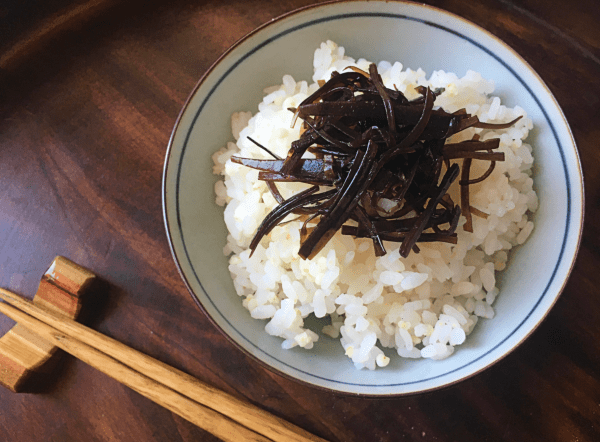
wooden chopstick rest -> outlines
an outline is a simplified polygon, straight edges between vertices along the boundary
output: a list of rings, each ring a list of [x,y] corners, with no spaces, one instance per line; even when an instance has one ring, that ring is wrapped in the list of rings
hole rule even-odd
[[[18,323],[0,339],[0,384],[15,392],[22,392],[36,379],[36,375],[44,375],[48,364],[58,348]],[[96,276],[88,270],[59,255],[54,260],[41,279],[38,289],[32,303],[76,320],[81,308],[81,296],[92,288]]]

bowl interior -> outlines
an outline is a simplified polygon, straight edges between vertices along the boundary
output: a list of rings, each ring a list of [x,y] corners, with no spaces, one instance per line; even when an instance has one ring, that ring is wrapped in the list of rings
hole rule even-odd
[[[577,250],[582,220],[582,181],[576,149],[567,123],[546,86],[524,61],[505,45],[486,32],[464,20],[440,10],[411,3],[359,1],[321,5],[300,11],[273,22],[240,41],[205,75],[191,96],[174,131],[166,160],[163,189],[165,219],[173,253],[187,285],[210,317],[240,347],[270,367],[284,374],[317,386],[354,394],[393,395],[429,390],[458,381],[487,367],[518,345],[539,323],[556,300],[570,271]],[[412,69],[423,68],[429,75],[435,70],[451,71],[462,77],[469,68],[496,82],[496,94],[509,106],[520,105],[534,121],[535,128],[527,141],[534,146],[535,165],[534,178],[540,204],[534,218],[535,230],[525,245],[513,250],[509,265],[500,278],[501,292],[495,303],[496,318],[480,321],[468,340],[448,359],[438,362],[402,359],[387,351],[392,360],[388,367],[374,371],[356,371],[338,341],[322,336],[312,350],[281,350],[281,340],[264,333],[265,322],[251,319],[234,290],[226,258],[222,253],[227,233],[223,219],[223,209],[214,203],[214,184],[218,178],[212,174],[211,155],[231,140],[230,115],[237,111],[256,111],[265,87],[281,83],[283,74],[290,74],[297,80],[311,81],[313,51],[327,38],[346,48],[346,54],[358,59],[397,61]]]

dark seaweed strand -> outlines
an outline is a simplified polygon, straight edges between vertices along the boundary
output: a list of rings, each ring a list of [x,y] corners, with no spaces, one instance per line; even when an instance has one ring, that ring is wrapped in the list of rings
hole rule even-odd
[[[274,158],[278,160],[282,160],[280,159],[282,158],[275,154],[263,145],[259,143],[255,140],[252,138],[248,136],[247,138],[254,144],[266,152]]]
[[[370,219],[376,219],[380,216],[375,205],[373,205],[373,198],[375,197],[368,192],[365,192],[360,198],[360,203],[362,207],[367,214]]]
[[[521,115],[513,120],[507,123],[500,124],[496,123],[491,123],[479,122],[479,121],[475,124],[472,126],[476,128],[487,129],[507,129],[514,125],[517,122],[523,117]]]
[[[324,140],[334,146],[342,150],[346,149],[346,145],[342,142],[339,141],[332,137],[328,134],[323,129],[319,129],[315,127],[313,123],[308,120],[304,120],[309,126],[314,131]]]
[[[453,181],[457,178],[460,169],[457,164],[453,164],[446,172],[439,186],[437,195],[431,197],[425,210],[420,215],[414,227],[403,240],[400,249],[400,254],[406,258],[422,233],[426,225],[434,210],[448,190]]]
[[[472,206],[469,207],[471,214],[477,216],[481,218],[487,219],[489,215],[489,214],[486,213]]]
[[[339,85],[343,85],[345,81],[359,81],[360,79],[365,77],[362,73],[352,72],[346,72],[348,73],[333,75],[332,73],[332,78],[324,84],[319,86],[321,87],[308,97],[301,103],[293,117],[292,123],[292,127],[294,126],[298,116],[299,116],[299,110],[301,106],[307,104],[312,103],[319,99],[323,94],[336,87]]]
[[[304,201],[302,206],[295,208],[292,212],[296,214],[319,215],[325,211],[332,203],[332,197],[334,197],[338,190],[333,189],[328,191],[322,192],[318,194],[314,194],[309,197]]]
[[[332,186],[334,181],[322,176],[314,177],[309,175],[295,174],[286,175],[268,172],[264,171],[259,171],[258,179],[263,181],[282,182],[301,182],[313,185]]]
[[[443,242],[453,244],[457,244],[457,234],[433,233],[422,233],[417,240],[416,243],[425,242]],[[384,241],[397,242],[403,241],[406,237],[407,233],[401,232],[395,232],[393,233],[379,233],[379,238]],[[360,238],[371,238],[368,232],[356,230],[354,226],[343,226],[342,234],[351,235]]]
[[[388,126],[392,130],[390,131],[391,141],[393,145],[395,138],[393,135],[396,127],[394,112],[394,108],[391,100],[383,84],[381,77],[377,71],[377,68],[375,64],[371,64],[369,68],[370,79],[380,95],[384,105]]]
[[[288,174],[292,172],[308,148],[320,138],[319,134],[318,134],[312,130],[307,130],[302,134],[301,138],[291,143],[291,147],[280,171],[283,174]]]
[[[252,255],[262,238],[266,235],[280,222],[296,208],[303,204],[306,198],[310,196],[319,190],[319,186],[313,186],[293,196],[286,200],[281,204],[275,207],[265,218],[262,222],[249,246]]]
[[[375,254],[378,257],[385,255],[386,251],[381,239],[375,227],[372,219],[370,219],[365,210],[361,206],[357,205],[354,210],[354,214],[358,221],[360,226],[364,226],[372,240],[374,248]]]
[[[473,232],[472,218],[471,213],[469,199],[469,178],[471,163],[472,162],[471,158],[465,158],[463,161],[463,165],[461,173],[460,187],[461,205],[461,209],[463,214],[466,219],[463,229],[468,232]]]
[[[412,217],[403,219],[391,220],[372,220],[372,226],[379,235],[395,233],[398,234],[402,233],[406,234],[413,228],[419,217]],[[424,229],[435,228],[442,224],[449,223],[450,227],[447,231],[440,230],[435,232],[442,233],[452,234],[456,228],[458,221],[457,213],[460,216],[460,209],[458,206],[449,211],[445,211],[440,215],[433,215],[428,221]],[[358,226],[342,225],[342,234],[353,235],[357,235],[361,236],[368,232],[364,226]]]
[[[409,174],[399,191],[394,200],[400,201],[404,199],[415,178],[417,170],[419,165],[420,157],[419,157],[411,169]]]
[[[374,163],[377,150],[377,146],[370,141],[365,152],[358,151],[352,167],[340,190],[336,201],[330,210],[326,219],[322,219],[308,236],[306,240],[300,247],[299,254],[303,259],[313,258],[323,247],[341,226],[349,217],[358,203],[360,196],[365,191],[372,180],[374,178],[371,169]]]
[[[443,149],[444,155],[454,152],[475,151],[486,151],[496,149],[499,147],[500,139],[492,139],[490,140],[482,141],[474,140],[470,140],[457,143],[449,143],[444,145]]]
[[[276,185],[273,181],[267,179],[266,183],[269,190],[274,198],[277,202],[278,204],[282,204],[285,200],[279,191]]]
[[[495,168],[496,165],[496,161],[492,160],[490,163],[490,165],[486,171],[479,177],[475,179],[470,179],[466,182],[460,181],[459,184],[464,185],[462,184],[471,185],[476,184],[481,182],[488,178],[492,173]]]
[[[483,160],[496,161],[504,161],[505,157],[503,152],[492,152],[494,153],[486,152],[459,151],[457,153],[456,151],[447,155],[447,159],[467,158]]]
[[[418,122],[404,139],[394,149],[389,151],[380,159],[378,167],[380,168],[394,157],[402,152],[402,151],[416,142],[425,129],[430,119],[433,107],[434,99],[430,89],[427,88],[422,114]]]
[[[448,153],[455,152],[475,151],[484,150],[491,154],[493,150],[499,147],[500,139],[494,139],[483,141],[484,142],[479,141],[480,135],[476,133],[471,140],[452,144],[446,144],[444,147],[444,153],[445,159]],[[496,164],[496,160],[491,160],[490,165],[484,174],[475,179],[470,179],[465,182],[461,177],[460,186],[465,184],[470,185],[482,182],[490,176],[495,168]],[[474,215],[482,216],[486,214],[479,211],[475,210]]]
[[[446,211],[453,217],[448,221],[449,225],[449,228],[444,230],[444,229],[439,228],[440,223],[433,224],[432,227],[435,233],[439,234],[452,235],[456,230],[458,226],[459,219],[462,212],[460,207],[456,206],[451,210]]]
[[[335,190],[331,190],[316,194],[314,193],[319,190],[319,186],[313,186],[285,200],[273,209],[265,218],[259,227],[249,247],[252,255],[260,240],[272,230],[275,226],[279,225],[286,216],[290,214],[311,215],[312,217],[317,216],[319,211],[326,207],[329,199],[335,194]],[[278,190],[275,188],[277,194],[282,198]],[[308,206],[316,204],[316,206]]]

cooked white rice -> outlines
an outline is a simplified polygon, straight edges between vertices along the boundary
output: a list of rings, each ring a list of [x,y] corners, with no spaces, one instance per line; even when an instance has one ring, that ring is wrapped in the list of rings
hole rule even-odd
[[[328,40],[315,51],[313,83],[297,82],[289,75],[283,76],[283,84],[268,89],[256,115],[244,111],[232,116],[232,132],[236,140],[214,154],[214,173],[225,177],[215,185],[217,203],[225,207],[225,220],[229,233],[223,253],[230,255],[229,266],[236,290],[253,319],[268,319],[265,332],[282,338],[282,348],[302,347],[310,350],[321,332],[338,339],[356,368],[374,369],[388,364],[393,353],[406,358],[444,359],[451,355],[472,331],[480,317],[494,318],[493,302],[501,294],[494,275],[505,268],[511,247],[525,242],[534,227],[529,217],[538,204],[531,177],[532,147],[524,142],[533,124],[521,107],[509,108],[501,104],[500,98],[492,96],[495,83],[470,70],[462,79],[451,73],[436,71],[428,78],[423,70],[404,69],[401,63],[379,62],[378,69],[386,86],[399,89],[410,99],[419,96],[413,89],[418,85],[446,88],[435,104],[450,112],[463,108],[485,122],[507,122],[520,115],[525,116],[508,130],[468,129],[454,136],[451,141],[470,139],[477,132],[483,140],[500,137],[500,151],[505,153],[505,162],[498,162],[492,175],[480,184],[470,186],[471,205],[489,214],[487,219],[473,217],[473,233],[463,232],[464,217],[458,225],[458,244],[422,243],[418,254],[412,252],[406,260],[400,257],[398,243],[384,242],[388,255],[375,258],[371,239],[355,239],[338,233],[312,261],[298,258],[301,222],[290,222],[277,227],[263,239],[251,258],[248,246],[263,218],[277,205],[264,182],[257,180],[258,172],[230,161],[231,156],[269,158],[265,153],[248,140],[250,136],[284,158],[292,141],[298,138],[300,125],[290,128],[292,114],[286,109],[296,106],[318,88],[316,80],[329,80],[332,70],[341,71],[351,64],[368,71],[369,61],[344,56],[344,48]],[[317,331],[306,329],[304,319],[310,315],[330,318],[330,324]],[[307,186],[295,183],[277,183],[286,199]],[[478,176],[487,169],[489,162],[473,161],[472,176]],[[456,182],[451,190],[454,201],[460,201]]]

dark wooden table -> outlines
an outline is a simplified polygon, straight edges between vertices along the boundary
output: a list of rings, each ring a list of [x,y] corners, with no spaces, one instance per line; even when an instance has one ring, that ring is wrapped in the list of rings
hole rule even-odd
[[[546,320],[524,344],[497,365],[462,383],[436,392],[387,400],[346,397],[307,387],[267,371],[228,342],[195,305],[180,278],[169,250],[162,219],[161,179],[165,150],[178,113],[194,84],[217,57],[239,38],[264,22],[314,0],[204,0],[53,1],[9,0],[0,3],[0,286],[31,297],[50,261],[61,254],[93,270],[106,282],[106,291],[83,323],[272,412],[329,440],[600,440],[600,190],[599,170],[600,146],[600,6],[596,0],[524,0],[481,1],[431,0],[425,2],[459,14],[494,33],[521,54],[546,81],[566,114],[576,138],[586,178],[586,224],[579,256],[567,287]],[[212,436],[75,359],[65,356],[55,374],[36,393],[16,394],[0,388],[0,440],[214,440]],[[1,318],[1,334],[13,324]]]

